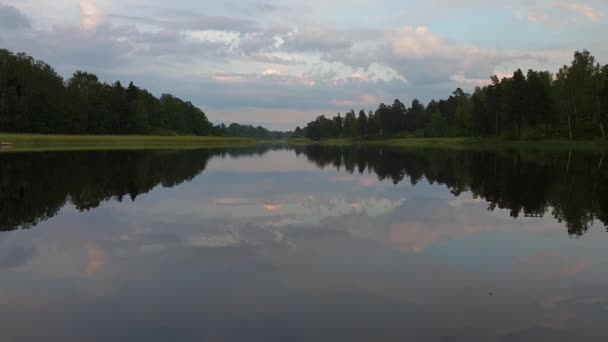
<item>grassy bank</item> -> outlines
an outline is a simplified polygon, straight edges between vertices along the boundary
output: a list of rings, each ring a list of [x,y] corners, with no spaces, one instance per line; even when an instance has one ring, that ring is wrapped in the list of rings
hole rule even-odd
[[[190,148],[225,147],[251,144],[255,143],[255,140],[249,139],[225,137],[176,136],[125,135],[60,135],[24,134],[0,133],[0,143],[9,143],[9,146],[3,146],[1,151],[47,150],[69,150],[98,149],[134,149],[157,148]]]
[[[551,150],[587,150],[608,149],[608,141],[556,140],[541,140],[533,141],[471,138],[456,137],[454,138],[401,138],[378,140],[329,139],[316,142],[308,141],[308,143],[316,143],[326,145],[343,145],[358,144],[373,145],[396,146],[407,148],[431,148],[454,149],[528,149]],[[298,140],[295,144],[304,144],[304,140]]]

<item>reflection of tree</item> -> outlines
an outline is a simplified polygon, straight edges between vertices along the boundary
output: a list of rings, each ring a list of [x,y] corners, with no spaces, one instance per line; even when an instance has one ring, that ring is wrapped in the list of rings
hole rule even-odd
[[[596,219],[608,226],[608,166],[601,155],[586,153],[512,152],[485,151],[481,152],[438,150],[409,150],[385,147],[361,146],[333,147],[316,145],[294,147],[297,155],[303,154],[320,168],[333,167],[352,173],[374,172],[381,181],[387,179],[396,184],[407,179],[414,185],[424,178],[431,183],[445,184],[456,197],[466,190],[487,201],[490,209],[508,209],[512,217],[527,216],[543,216],[549,209],[554,217],[565,224],[571,235],[583,235]],[[133,199],[157,186],[172,187],[192,179],[203,172],[210,157],[260,156],[278,146],[261,145],[247,148],[208,150],[164,150],[63,152],[19,154],[19,153],[0,154],[0,231],[28,228],[56,215],[66,203],[73,203],[78,210],[89,210],[98,206],[104,201],[114,198],[120,201],[126,196]]]
[[[6,231],[21,228],[29,228],[56,215],[66,203],[72,203],[79,210],[84,211],[98,207],[101,202],[114,198],[121,202],[126,195],[133,201],[139,195],[147,192],[159,184],[165,187],[172,187],[192,179],[203,171],[212,156],[230,156],[235,157],[243,155],[262,154],[268,151],[269,147],[251,147],[239,149],[217,150],[164,150],[118,151],[57,152],[47,153],[8,153],[0,155],[0,231]]]
[[[551,207],[553,216],[561,222],[565,222],[568,232],[573,235],[582,235],[596,219],[608,226],[608,172],[601,156],[591,153],[515,152],[486,151],[482,152],[438,150],[407,150],[395,148],[362,146],[332,147],[317,145],[297,147],[296,152],[305,154],[311,161],[322,167],[328,166],[343,167],[352,174],[357,169],[361,174],[367,170],[374,172],[380,180],[389,179],[396,184],[408,178],[413,185],[425,178],[431,183],[445,184],[456,197],[468,189],[477,197],[485,199],[489,204],[489,209],[509,209],[512,217],[527,216],[543,216]]]

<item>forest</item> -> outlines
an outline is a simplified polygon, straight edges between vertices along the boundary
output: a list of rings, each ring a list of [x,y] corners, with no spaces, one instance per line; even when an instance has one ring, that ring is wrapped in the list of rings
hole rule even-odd
[[[471,95],[458,88],[447,99],[430,101],[426,106],[415,98],[409,107],[397,99],[392,105],[380,104],[375,111],[367,113],[362,109],[357,115],[353,109],[344,115],[338,114],[332,118],[321,115],[303,128],[297,127],[294,135],[317,140],[332,138],[353,138],[357,139],[393,137],[493,137],[530,140],[547,138],[578,139],[606,139],[606,117],[608,113],[608,65],[600,66],[590,51],[575,52],[572,64],[563,66],[556,74],[545,71],[528,70],[525,74],[520,68],[510,77],[499,78],[492,75],[490,85],[475,88]]]
[[[219,136],[237,137],[258,139],[279,140],[283,140],[291,138],[294,132],[271,131],[261,126],[245,125],[241,125],[236,123],[232,123],[227,126],[223,123],[213,127],[210,135]]]
[[[102,83],[96,75],[80,71],[75,72],[69,79],[65,80],[49,65],[23,53],[14,54],[9,51],[0,49],[0,132],[64,134],[147,134],[170,135],[207,135],[241,137],[264,139],[282,139],[288,137],[289,133],[273,132],[263,127],[254,127],[249,125],[229,124],[212,125],[203,111],[191,103],[169,94],[162,94],[159,99],[146,90],[136,86],[131,82],[125,87],[118,81],[112,84]]]
[[[44,133],[103,134],[178,134],[209,135],[212,127],[203,111],[192,104],[169,94],[164,94],[157,98],[144,89],[139,88],[132,83],[125,87],[118,81],[112,84],[102,83],[97,76],[86,72],[77,71],[66,81],[50,66],[23,53],[14,54],[6,50],[0,50],[0,131],[11,132]]]

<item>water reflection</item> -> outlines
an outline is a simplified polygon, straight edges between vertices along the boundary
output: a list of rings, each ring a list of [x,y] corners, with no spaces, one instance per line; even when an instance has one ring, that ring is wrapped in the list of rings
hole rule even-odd
[[[218,150],[165,150],[118,151],[47,152],[41,153],[9,153],[0,155],[0,230],[7,231],[22,228],[30,228],[47,219],[56,215],[66,203],[72,203],[79,211],[86,211],[98,207],[100,203],[113,198],[120,202],[126,197],[134,201],[140,195],[149,191],[156,186],[172,187],[191,180],[205,170],[207,163],[212,156],[220,156],[262,155],[270,149],[266,147]]]
[[[0,233],[0,341],[93,341],[100,340],[155,341],[367,341],[520,340],[583,341],[606,340],[604,319],[608,311],[606,243],[602,213],[605,166],[599,167],[600,154],[436,151],[306,146],[218,150],[36,153],[0,155],[1,189],[1,222],[3,229],[34,228]],[[580,238],[572,239],[566,232],[565,226]]]
[[[454,196],[458,196],[467,191],[487,201],[489,210],[497,208],[509,209],[512,217],[527,216],[544,216],[548,211],[561,222],[565,222],[569,234],[582,235],[596,219],[608,226],[608,168],[603,165],[604,153],[580,153],[530,152],[466,151],[422,150],[415,152],[394,148],[360,147],[331,147],[316,145],[311,145],[296,149],[296,153],[303,153],[321,168],[330,165],[339,169],[343,167],[346,171],[363,173],[366,169],[376,174],[380,180],[389,179],[396,184],[407,178],[414,186],[424,177],[431,183],[445,184]]]
[[[303,155],[319,168],[332,167],[347,172],[336,176],[334,180],[343,182],[345,187],[360,186],[374,187],[375,179],[357,178],[358,184],[349,183],[349,173],[375,174],[378,180],[391,180],[395,185],[407,179],[412,186],[424,179],[431,183],[446,185],[455,198],[469,191],[475,199],[482,199],[488,203],[488,209],[508,209],[512,217],[542,217],[548,213],[565,225],[570,235],[582,235],[598,219],[608,228],[608,168],[603,164],[604,154],[600,153],[494,151],[412,150],[360,146],[338,147],[308,145],[293,148],[297,156]],[[71,203],[82,212],[98,207],[101,202],[114,198],[120,202],[126,197],[133,200],[157,186],[172,187],[191,180],[204,171],[211,157],[261,156],[268,151],[284,148],[264,145],[242,149],[167,151],[106,151],[5,154],[0,155],[0,229],[4,231],[31,227],[55,215],[67,203]],[[274,161],[259,159],[257,166],[252,159],[245,160],[243,165],[259,171],[262,166],[269,170],[295,171],[282,161],[291,159],[283,156]],[[216,205],[246,207],[235,198],[217,198]],[[289,206],[270,201],[262,206],[267,211],[289,210]],[[351,208],[361,207],[361,203],[336,203],[336,205]]]

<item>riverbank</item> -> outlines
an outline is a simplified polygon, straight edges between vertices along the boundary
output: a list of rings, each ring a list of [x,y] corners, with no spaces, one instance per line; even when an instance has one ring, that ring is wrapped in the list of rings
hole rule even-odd
[[[175,149],[180,148],[201,148],[226,147],[255,144],[256,140],[251,139],[224,137],[188,136],[164,136],[142,135],[62,135],[28,134],[0,133],[0,141],[3,145],[0,149],[0,151],[39,151],[62,150],[127,149],[168,148]]]
[[[318,141],[300,139],[290,142],[293,144],[315,144],[341,146],[354,144],[395,146],[407,148],[430,148],[453,149],[527,149],[550,150],[598,150],[596,149],[608,150],[608,141],[558,140],[512,140],[492,139],[472,138],[456,137],[454,138],[401,138],[378,140],[329,139]]]

